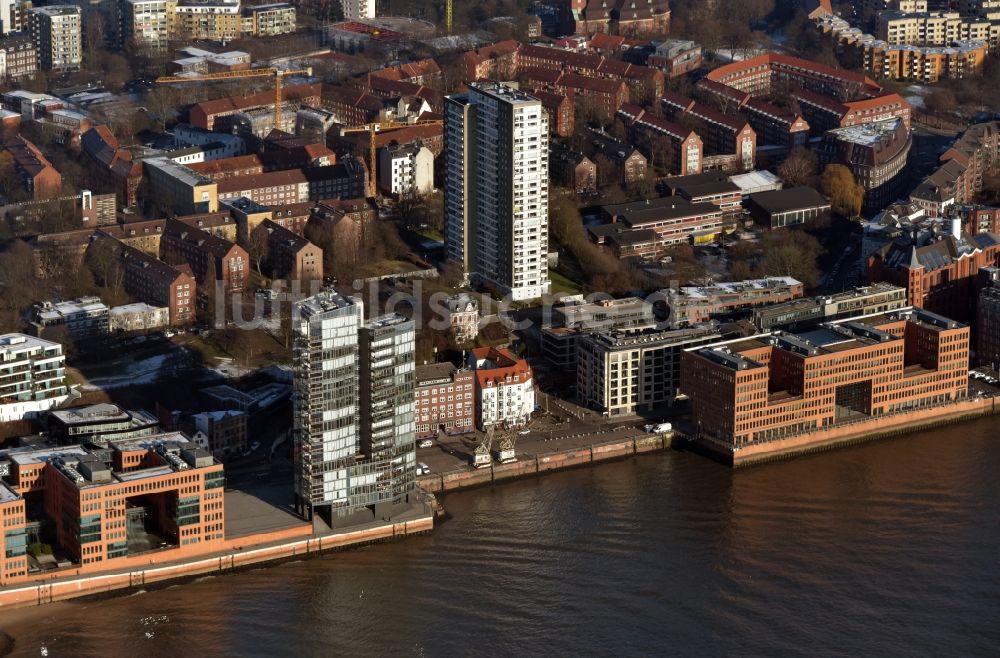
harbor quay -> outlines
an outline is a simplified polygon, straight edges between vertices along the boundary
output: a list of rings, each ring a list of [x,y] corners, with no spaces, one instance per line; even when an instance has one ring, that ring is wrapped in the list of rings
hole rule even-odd
[[[428,506],[421,505],[389,522],[373,522],[322,534],[314,533],[312,524],[304,521],[283,528],[226,539],[221,550],[191,558],[156,561],[155,555],[145,555],[115,569],[102,571],[85,567],[61,572],[57,575],[41,576],[23,584],[0,588],[0,611],[41,605],[84,597],[149,588],[158,584],[208,575],[228,574],[253,566],[316,555],[380,542],[397,540],[432,531],[435,519]]]

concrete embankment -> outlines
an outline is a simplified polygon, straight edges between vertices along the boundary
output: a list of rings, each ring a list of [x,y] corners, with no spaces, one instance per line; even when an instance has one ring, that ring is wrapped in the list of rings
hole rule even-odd
[[[412,519],[390,523],[375,523],[344,531],[313,536],[266,541],[281,533],[263,534],[234,539],[232,543],[240,546],[227,551],[196,558],[90,575],[55,576],[50,580],[36,580],[30,583],[0,589],[0,612],[6,609],[38,605],[121,590],[146,588],[157,583],[206,575],[228,573],[252,566],[368,544],[395,540],[432,531],[434,518],[430,515],[418,515]]]
[[[953,424],[984,417],[1000,412],[996,398],[975,398],[943,406],[915,410],[902,414],[882,416],[841,426],[736,449],[718,445],[706,440],[678,441],[681,445],[737,468],[786,459],[801,455],[814,453],[895,436],[903,435],[940,426]]]
[[[427,492],[440,493],[488,485],[493,483],[534,476],[551,471],[573,468],[599,462],[622,459],[633,455],[666,450],[672,447],[673,437],[668,433],[658,435],[644,434],[639,436],[595,443],[591,445],[535,454],[518,454],[516,462],[505,464],[494,463],[490,466],[477,469],[470,467],[444,473],[427,475],[418,478],[418,485]]]

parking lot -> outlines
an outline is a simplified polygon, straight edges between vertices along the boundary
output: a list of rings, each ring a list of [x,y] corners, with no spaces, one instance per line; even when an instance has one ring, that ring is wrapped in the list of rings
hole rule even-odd
[[[549,412],[545,411],[544,400],[528,427],[509,433],[515,440],[515,449],[518,455],[534,456],[632,437],[643,432],[643,426],[649,422],[639,418],[633,418],[616,422],[609,420],[590,410],[584,410],[584,418],[578,418],[569,413],[569,409],[580,409],[577,405],[560,400],[566,408],[555,409],[555,398],[549,401]],[[431,447],[417,448],[417,462],[425,464],[434,475],[470,469],[475,449],[486,436],[479,430],[465,434],[450,436],[440,432]],[[499,431],[495,434],[493,450],[497,450],[499,438],[509,434]]]

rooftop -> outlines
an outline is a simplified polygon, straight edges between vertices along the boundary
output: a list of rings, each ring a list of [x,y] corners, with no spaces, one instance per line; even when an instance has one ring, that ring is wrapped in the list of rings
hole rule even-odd
[[[890,119],[871,123],[862,124],[830,130],[827,134],[832,136],[839,140],[863,146],[872,146],[878,144],[881,140],[894,134],[901,123],[901,119]]]
[[[429,385],[433,383],[444,383],[450,381],[458,370],[456,366],[451,363],[438,363],[434,364],[417,365],[415,373],[416,385]]]
[[[684,297],[696,299],[707,299],[713,296],[735,294],[758,291],[764,291],[798,287],[804,287],[801,282],[791,277],[783,276],[733,282],[719,282],[704,286],[688,286],[679,288],[679,293]]]
[[[99,420],[103,421],[116,420],[129,420],[133,415],[116,405],[108,403],[100,403],[88,406],[50,411],[50,415],[60,420],[66,424],[85,423]]]
[[[301,301],[297,305],[304,319],[309,319],[314,315],[318,315],[356,305],[356,301],[352,298],[346,297],[340,293],[334,290],[328,290]]]
[[[538,99],[531,95],[507,84],[494,82],[471,83],[470,88],[475,90],[481,93],[509,103],[541,103]]]
[[[189,185],[195,186],[209,185],[215,183],[212,179],[197,173],[191,169],[170,159],[169,157],[158,156],[144,160],[146,166],[160,171],[166,175],[179,180]]]
[[[14,353],[34,349],[45,349],[54,347],[58,347],[61,351],[61,344],[32,336],[18,333],[0,334],[0,354]]]
[[[787,189],[762,192],[753,195],[749,202],[756,205],[766,211],[772,213],[778,213],[817,207],[829,207],[829,201],[815,189],[808,187],[795,187]]]

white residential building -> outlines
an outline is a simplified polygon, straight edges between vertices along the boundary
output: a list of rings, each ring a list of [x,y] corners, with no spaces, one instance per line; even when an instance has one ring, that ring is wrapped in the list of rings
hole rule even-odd
[[[65,356],[59,343],[21,334],[13,333],[0,336],[0,422],[9,422],[31,418],[64,402],[68,397],[68,390],[65,384]]]
[[[490,427],[508,428],[521,426],[527,423],[535,408],[535,397],[533,372],[525,359],[518,359],[509,349],[484,347],[472,350],[468,358],[468,365],[475,373],[476,413],[476,426],[484,430]]]
[[[146,303],[132,303],[111,308],[109,317],[108,328],[110,332],[140,332],[163,328],[170,325],[170,307],[159,307],[150,305]]]
[[[23,28],[23,19],[24,3],[18,0],[0,0],[0,36],[5,36],[13,32],[20,32]]]
[[[341,0],[343,14],[344,20],[353,20],[372,19],[376,17],[376,0]]]
[[[37,49],[39,65],[42,70],[76,71],[81,68],[82,54],[81,9],[77,5],[49,5],[40,7],[34,7],[28,10],[28,19],[29,31]]]
[[[162,51],[167,48],[170,35],[173,3],[166,0],[123,0],[118,3],[119,37],[119,46],[124,46],[130,43]]]
[[[30,319],[35,334],[43,336],[46,329],[58,326],[65,326],[74,339],[84,339],[107,334],[109,322],[109,308],[97,297],[90,296],[64,302],[42,302],[33,308]]]
[[[420,143],[403,145],[393,142],[379,151],[378,174],[380,187],[387,193],[403,197],[427,194],[434,190],[434,157],[432,152]]]
[[[244,139],[236,135],[225,133],[210,131],[187,124],[177,124],[173,131],[175,147],[179,149],[188,146],[211,146],[213,150],[213,159],[222,159],[239,156],[245,154],[246,148]]]
[[[679,394],[681,352],[686,348],[718,341],[720,334],[709,328],[662,330],[654,329],[636,332],[613,331],[589,334],[581,338],[577,351],[577,395],[579,403],[612,417],[633,416],[641,412],[650,412],[672,405]]]
[[[468,93],[451,96],[446,99],[444,136],[446,162],[445,191],[445,234],[448,259],[461,264],[472,280],[495,285],[516,300],[534,299],[549,292],[547,261],[548,245],[548,118],[539,100],[507,84],[480,83],[470,85]]]

